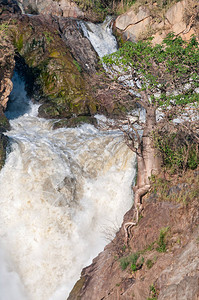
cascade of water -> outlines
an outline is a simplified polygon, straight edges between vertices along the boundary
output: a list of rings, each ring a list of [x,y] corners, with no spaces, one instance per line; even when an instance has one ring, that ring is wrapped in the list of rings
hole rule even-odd
[[[14,119],[10,115],[12,130],[6,134],[12,139],[12,149],[0,174],[0,241],[1,245],[0,262],[3,267],[0,276],[5,278],[5,280],[0,279],[0,300],[65,300],[73,285],[80,275],[81,269],[89,263],[102,250],[106,243],[106,235],[120,226],[124,213],[132,206],[132,197],[131,186],[135,173],[135,156],[128,148],[123,141],[122,135],[118,132],[101,132],[90,125],[84,125],[75,129],[67,128],[52,130],[53,121],[45,120],[37,117],[38,105],[32,104],[25,99],[28,104],[25,114]],[[15,74],[15,100],[20,103],[23,82]]]
[[[79,24],[80,24],[84,34],[90,41],[95,50],[99,56],[100,57],[102,57],[108,54],[110,54],[118,50],[116,38],[112,34],[112,28],[111,24],[112,20],[111,17],[107,17],[103,23],[101,24],[94,24],[90,22],[86,22],[80,21]]]

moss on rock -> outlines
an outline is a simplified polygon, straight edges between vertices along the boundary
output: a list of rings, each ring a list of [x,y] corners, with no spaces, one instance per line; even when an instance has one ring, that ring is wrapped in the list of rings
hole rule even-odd
[[[60,118],[67,117],[73,114],[88,114],[96,112],[96,105],[92,97],[86,89],[85,82],[82,72],[78,64],[74,59],[58,33],[54,28],[50,26],[46,20],[42,20],[39,18],[23,16],[16,23],[12,31],[13,43],[17,51],[31,70],[35,79],[34,82],[37,100],[42,99],[43,104],[41,106],[39,111],[41,117]]]

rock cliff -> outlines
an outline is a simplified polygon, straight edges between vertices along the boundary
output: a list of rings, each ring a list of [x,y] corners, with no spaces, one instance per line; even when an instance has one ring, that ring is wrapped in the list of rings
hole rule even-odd
[[[184,0],[179,2],[178,2],[169,7],[162,9],[157,3],[139,6],[136,4],[129,10],[125,13],[119,16],[118,17],[115,22],[115,28],[118,33],[122,35],[124,39],[135,41],[139,39],[145,39],[150,36],[153,36],[153,43],[161,43],[166,36],[169,32],[173,32],[176,36],[180,35],[183,39],[187,40],[194,34],[199,37],[199,6],[198,1],[192,0]]]
[[[100,300],[104,299],[117,300],[128,300],[132,299],[139,300],[153,299],[170,300],[197,300],[199,296],[199,260],[198,256],[199,244],[199,208],[198,171],[186,175],[176,186],[175,184],[166,191],[168,200],[163,199],[161,194],[157,193],[151,195],[145,198],[143,212],[138,224],[129,231],[128,245],[125,241],[125,234],[123,225],[113,241],[105,247],[104,251],[97,256],[93,261],[93,263],[82,271],[81,279],[77,282],[70,294],[68,300],[86,299],[93,300]],[[132,208],[124,217],[124,223],[131,221],[134,213]],[[183,193],[187,196],[185,198],[181,197]]]

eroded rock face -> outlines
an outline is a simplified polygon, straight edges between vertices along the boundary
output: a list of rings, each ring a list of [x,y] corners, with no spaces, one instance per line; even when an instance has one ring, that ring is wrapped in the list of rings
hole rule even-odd
[[[175,202],[162,202],[153,195],[145,200],[143,214],[138,225],[131,229],[131,234],[127,248],[125,245],[125,238],[123,226],[118,233],[115,239],[94,259],[92,264],[83,270],[80,279],[76,284],[70,294],[67,300],[100,300],[104,299],[115,300],[145,300],[152,297],[153,295],[162,300],[177,300],[198,299],[199,293],[199,259],[198,254],[199,246],[198,242],[199,230],[198,226],[199,220],[199,205],[197,197],[185,206],[185,205]],[[133,253],[140,253],[139,259],[141,264],[137,271],[132,271],[131,262],[126,269],[122,270],[120,260],[125,257],[129,257]],[[168,233],[165,241],[166,245],[166,252],[157,251],[159,238],[161,229],[166,229]],[[124,217],[124,223],[132,220],[134,212],[132,208]],[[154,294],[150,290],[150,286],[154,286],[153,290]],[[195,183],[197,185],[197,177]]]
[[[127,12],[121,15],[116,19],[115,24],[116,31],[123,36],[123,38],[128,40],[135,41],[139,39],[144,39],[150,36],[154,36],[153,43],[161,43],[166,36],[169,32],[174,32],[175,35],[181,35],[182,39],[189,40],[192,34],[199,36],[199,5],[196,1],[192,0],[185,0],[176,3],[165,12],[165,15],[159,7],[155,5],[145,6],[140,6],[137,13],[135,12],[133,7]]]

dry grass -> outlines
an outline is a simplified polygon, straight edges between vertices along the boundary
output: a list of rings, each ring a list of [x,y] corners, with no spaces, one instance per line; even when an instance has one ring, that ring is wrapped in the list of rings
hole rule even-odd
[[[172,176],[168,174],[166,174],[165,178],[158,178],[156,177],[152,178],[151,190],[150,193],[154,193],[156,194],[159,201],[172,201],[185,204],[185,205],[189,203],[194,200],[199,200],[199,169],[198,167],[195,171],[189,170],[182,175],[174,175]]]

